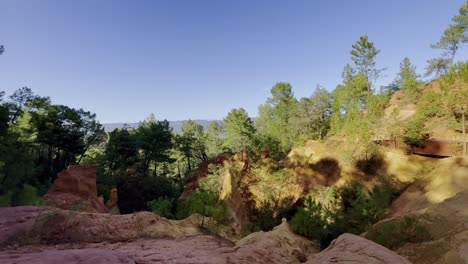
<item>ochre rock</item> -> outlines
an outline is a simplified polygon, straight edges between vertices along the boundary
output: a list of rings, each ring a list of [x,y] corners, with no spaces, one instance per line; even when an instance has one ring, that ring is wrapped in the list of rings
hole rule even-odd
[[[85,249],[68,249],[64,250],[48,249],[39,252],[17,253],[12,253],[0,254],[0,263],[30,264],[39,264],[43,263],[52,264],[130,264],[135,264],[135,261],[129,257],[126,253],[119,251],[107,249],[101,249],[87,248]]]
[[[367,239],[347,233],[340,236],[332,242],[328,248],[316,255],[305,263],[312,264],[320,264],[343,263],[356,263],[379,264],[410,264],[411,262],[388,249]]]
[[[468,191],[462,191],[453,197],[449,198],[438,204],[432,205],[413,214],[429,231],[432,237],[430,241],[418,243],[407,243],[397,250],[400,255],[405,256],[411,261],[416,264],[421,264],[430,263],[434,264],[455,263],[468,263]]]
[[[112,211],[114,210],[118,210],[118,192],[116,188],[112,188],[110,192],[109,199],[106,203],[106,207],[110,210]]]
[[[126,241],[140,237],[153,238],[179,238],[183,237],[203,234],[203,231],[198,228],[198,224],[201,216],[195,215],[183,220],[169,220],[153,213],[149,212],[141,212],[133,214],[122,215],[118,215],[72,211],[49,207],[45,207],[19,206],[21,207],[0,208],[0,246],[9,244],[22,243],[24,239],[31,240],[32,238],[41,240],[39,242],[50,244],[73,243],[96,243],[110,241],[114,242],[121,241]]]
[[[254,262],[267,264],[272,263],[291,263],[304,262],[308,255],[319,253],[320,247],[309,240],[293,233],[290,229],[289,225],[284,218],[281,224],[275,227],[272,231],[266,232],[261,231],[253,233],[243,238],[236,243],[238,249],[228,258],[234,263],[248,263],[248,260],[254,256],[261,262]]]
[[[243,263],[277,264],[290,263],[297,264],[304,261],[307,255],[317,252],[319,248],[310,241],[291,232],[286,222],[269,232],[258,232],[245,237],[236,244],[219,236],[205,235],[197,226],[200,216],[194,215],[184,220],[178,221],[168,220],[152,213],[147,212],[125,215],[117,215],[68,211],[47,207],[18,207],[14,208],[0,208],[0,223],[1,239],[8,241],[0,251],[0,263],[61,263],[88,263],[92,264],[123,263],[210,263],[214,264]],[[40,244],[17,246],[21,241],[31,241],[36,236]],[[3,232],[8,229],[14,232]]]
[[[59,173],[57,178],[49,190],[44,197],[47,205],[63,209],[82,211],[91,212],[106,213],[110,212],[107,208],[99,199],[97,195],[96,178],[96,166],[90,165],[84,166],[74,165]]]

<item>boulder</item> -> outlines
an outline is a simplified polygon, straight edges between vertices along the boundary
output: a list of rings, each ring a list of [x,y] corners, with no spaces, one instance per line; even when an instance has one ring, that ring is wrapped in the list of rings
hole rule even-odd
[[[90,165],[86,166],[74,165],[59,173],[57,178],[44,197],[46,204],[50,206],[68,210],[75,210],[100,213],[108,213],[109,211],[103,203],[98,197],[96,183],[96,166]]]
[[[316,255],[305,263],[314,264],[341,263],[356,263],[379,264],[407,264],[412,263],[390,250],[382,246],[364,238],[347,233],[340,236],[331,243],[327,249]]]
[[[283,219],[281,224],[273,229],[272,231],[266,232],[262,231],[253,233],[243,238],[236,243],[237,250],[228,259],[233,263],[248,263],[249,258],[255,256],[256,260],[255,263],[263,263],[267,264],[272,263],[297,263],[304,262],[307,258],[308,255],[317,253],[320,251],[320,247],[309,240],[293,233],[285,219]]]

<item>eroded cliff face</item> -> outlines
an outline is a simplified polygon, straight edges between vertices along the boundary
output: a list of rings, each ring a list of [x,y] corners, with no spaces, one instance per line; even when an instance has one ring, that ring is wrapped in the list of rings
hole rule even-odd
[[[104,204],[102,199],[98,199],[96,183],[96,166],[91,165],[85,166],[70,166],[65,170],[59,173],[57,178],[44,197],[45,201],[47,205],[59,208],[73,210],[78,210],[87,212],[108,213],[109,209]]]

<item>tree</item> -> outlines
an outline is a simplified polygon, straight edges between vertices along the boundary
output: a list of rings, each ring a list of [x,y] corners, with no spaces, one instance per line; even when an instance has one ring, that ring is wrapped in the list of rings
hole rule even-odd
[[[126,169],[131,167],[137,162],[138,158],[138,145],[135,136],[131,134],[127,128],[120,129],[116,129],[108,134],[108,140],[105,151],[105,154],[107,166],[110,172],[111,176],[123,173]]]
[[[154,163],[153,174],[155,177],[157,173],[157,168],[158,164],[170,161],[169,151],[172,147],[172,131],[167,120],[159,121],[155,119],[154,115],[150,115],[148,119],[142,122],[139,126],[137,130],[137,136],[139,140],[139,145],[143,152],[144,159],[143,162],[145,171],[149,171],[150,163],[153,162]]]
[[[449,111],[452,111],[453,114],[459,116],[461,120],[461,127],[463,146],[463,152],[465,156],[468,155],[467,150],[466,128],[465,124],[468,113],[468,63],[459,63],[451,67],[448,73],[443,79],[443,91],[446,98],[444,101]]]
[[[224,131],[222,125],[221,125],[217,122],[211,122],[206,131],[206,141],[207,155],[211,158],[217,156],[222,153],[223,149],[222,148],[224,141]]]
[[[195,161],[199,162],[207,160],[206,150],[204,129],[202,125],[199,125],[191,119],[183,123],[182,130],[182,134],[176,137],[176,141],[179,149],[184,155],[187,162],[188,171],[192,171],[192,166]]]
[[[460,25],[460,26],[464,27],[465,31],[468,30],[468,0],[467,3],[460,8],[459,10],[459,14],[453,17],[452,20],[452,21],[456,23],[456,25]]]
[[[23,108],[27,102],[32,100],[35,96],[30,88],[26,87],[22,87],[14,92],[10,97],[10,102],[11,100],[10,106],[12,118],[10,119],[12,123],[15,123],[17,119],[21,114],[21,112]]]
[[[465,35],[466,28],[460,25],[456,24],[457,25],[450,25],[444,32],[439,41],[431,46],[433,48],[446,50],[446,53],[449,57],[449,65],[453,65],[455,55],[459,48],[461,44],[468,41],[468,36]]]
[[[286,152],[293,146],[294,136],[291,132],[289,123],[292,116],[298,103],[293,94],[291,84],[284,82],[277,82],[271,89],[271,96],[264,105],[259,106],[259,115],[256,121],[256,123],[259,133],[272,138],[279,142],[283,152]]]
[[[247,112],[242,107],[237,109],[232,109],[227,115],[224,119],[224,127],[226,135],[226,139],[224,143],[224,147],[228,148],[233,152],[238,152],[245,151],[252,143],[255,132],[255,129],[252,120],[248,116]]]
[[[420,85],[420,81],[418,81],[418,75],[416,72],[416,66],[413,65],[408,57],[407,58],[406,56],[400,64],[400,70],[397,74],[397,77],[395,81],[399,88],[407,93],[414,98],[417,90],[417,87]]]
[[[295,130],[297,135],[301,135],[305,138],[316,139],[322,139],[327,133],[330,126],[331,102],[331,95],[325,88],[318,86],[317,87],[313,94],[309,97],[301,98],[294,114],[291,118],[291,129]]]
[[[439,57],[437,58],[431,59],[427,61],[428,65],[426,68],[426,76],[429,76],[435,73],[435,77],[437,78],[446,73],[451,63],[450,58]]]
[[[373,42],[369,42],[367,35],[363,35],[356,43],[352,45],[351,58],[355,65],[359,73],[363,74],[366,78],[367,84],[366,88],[367,92],[367,98],[369,99],[370,95],[372,92],[373,83],[380,75],[383,69],[377,69],[376,66],[375,58],[380,52],[380,50],[376,49]]]

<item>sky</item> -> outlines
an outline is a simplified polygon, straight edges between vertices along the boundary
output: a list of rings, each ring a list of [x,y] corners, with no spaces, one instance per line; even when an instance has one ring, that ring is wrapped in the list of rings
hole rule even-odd
[[[0,56],[0,90],[10,94],[17,88],[27,86],[40,96],[49,96],[54,104],[62,104],[94,112],[101,123],[124,122],[138,122],[153,112],[157,119],[179,120],[192,119],[222,119],[233,108],[244,107],[252,118],[257,115],[257,107],[269,98],[271,86],[280,81],[290,82],[296,97],[310,96],[319,84],[331,91],[340,83],[343,67],[351,61],[349,51],[360,36],[366,34],[381,52],[377,57],[377,66],[387,69],[376,85],[387,85],[393,81],[403,58],[408,56],[422,74],[427,61],[439,55],[441,51],[431,49],[430,44],[435,43],[466,0],[398,0],[386,1],[364,0],[297,0],[291,1],[259,0],[153,0],[124,1],[92,0],[2,0],[0,7],[0,44],[5,45],[5,53]],[[468,48],[462,48],[455,60],[467,60]]]

